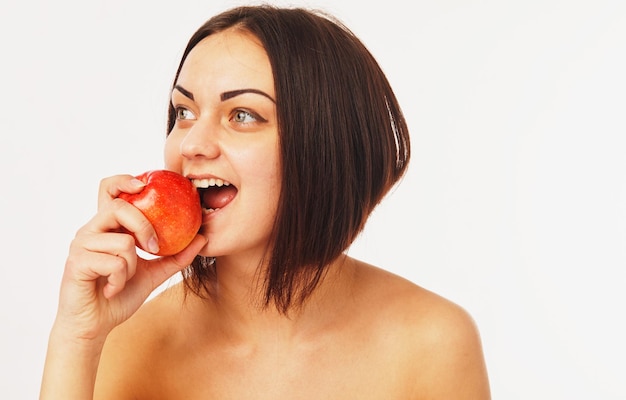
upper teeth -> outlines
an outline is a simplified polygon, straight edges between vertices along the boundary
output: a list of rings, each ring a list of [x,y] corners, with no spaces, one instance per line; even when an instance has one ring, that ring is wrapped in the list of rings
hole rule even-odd
[[[231,184],[230,183],[221,179],[215,178],[207,178],[203,179],[193,179],[191,180],[194,186],[198,188],[205,188],[217,186],[219,187],[224,186],[228,186]]]

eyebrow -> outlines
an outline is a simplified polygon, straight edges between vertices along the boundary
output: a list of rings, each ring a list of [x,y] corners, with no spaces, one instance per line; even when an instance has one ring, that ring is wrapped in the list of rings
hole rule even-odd
[[[276,103],[274,99],[268,94],[260,90],[251,88],[245,88],[247,89],[242,89],[224,92],[225,93],[221,93],[220,97],[221,101],[225,101],[232,98],[242,94],[249,93],[253,93],[261,95],[267,98],[273,102]]]
[[[194,100],[194,98],[193,93],[192,93],[181,86],[176,84],[174,88],[179,91],[184,95],[189,98],[189,99]]]
[[[241,89],[230,91],[224,92],[220,94],[220,100],[224,101],[246,93],[252,93],[261,95],[267,98],[276,104],[276,101],[268,94],[260,90],[251,88],[244,88],[246,89]],[[191,92],[179,85],[175,85],[174,88],[190,99],[194,101],[194,96]]]

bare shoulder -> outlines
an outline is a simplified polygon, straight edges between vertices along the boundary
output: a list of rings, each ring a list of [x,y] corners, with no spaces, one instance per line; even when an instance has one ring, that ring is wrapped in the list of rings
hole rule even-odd
[[[468,311],[455,303],[414,283],[392,273],[367,264],[360,263],[358,270],[360,285],[368,298],[363,299],[370,305],[373,314],[369,317],[378,321],[386,336],[393,336],[394,349],[402,358],[406,372],[410,371],[415,398],[442,399],[489,399],[490,395],[486,369],[479,332],[475,323]]]
[[[161,364],[166,360],[171,359],[167,354],[173,354],[175,345],[178,339],[176,332],[177,321],[180,317],[181,305],[184,298],[182,286],[180,283],[163,292],[145,304],[128,320],[114,329],[108,336],[101,356],[96,383],[94,399],[129,399],[139,398],[154,390],[158,375],[166,366]]]

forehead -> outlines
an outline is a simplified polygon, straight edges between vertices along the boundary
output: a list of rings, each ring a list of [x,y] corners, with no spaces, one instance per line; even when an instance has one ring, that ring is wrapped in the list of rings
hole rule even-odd
[[[259,40],[252,33],[232,28],[212,35],[201,40],[191,51],[184,62],[177,81],[180,85],[193,87],[198,85],[214,87],[218,90],[231,90],[243,87],[255,87],[273,94],[273,79],[271,66],[266,52]]]

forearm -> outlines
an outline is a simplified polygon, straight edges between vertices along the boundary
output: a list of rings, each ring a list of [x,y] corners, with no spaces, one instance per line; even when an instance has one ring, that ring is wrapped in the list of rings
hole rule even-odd
[[[93,399],[93,393],[96,375],[104,340],[86,340],[75,338],[57,328],[53,328],[50,335],[40,394],[40,400],[64,399],[82,400]]]

